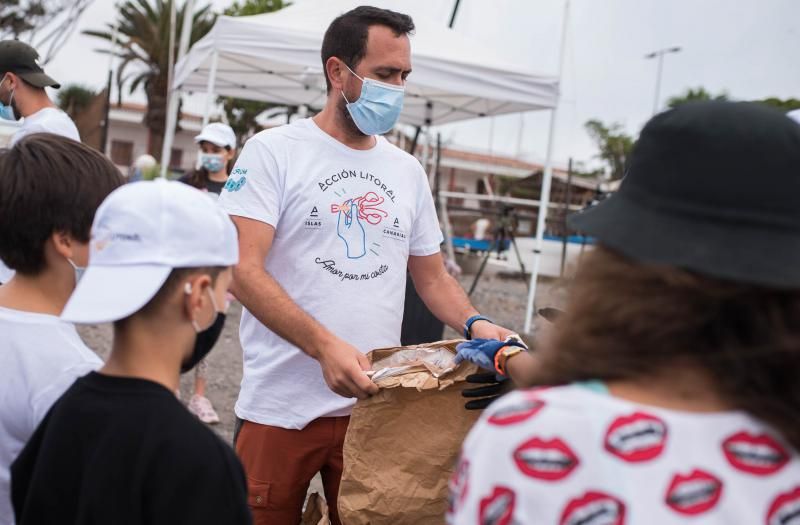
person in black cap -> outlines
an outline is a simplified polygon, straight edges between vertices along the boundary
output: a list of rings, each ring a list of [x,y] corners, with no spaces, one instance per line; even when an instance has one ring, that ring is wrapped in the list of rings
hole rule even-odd
[[[22,127],[11,137],[11,147],[23,137],[35,133],[47,132],[80,141],[78,130],[67,114],[57,108],[46,92],[44,87],[60,88],[60,84],[46,74],[39,64],[39,56],[36,50],[24,43],[16,40],[0,41],[0,117],[6,120],[15,121],[24,118]]]
[[[619,191],[596,206],[569,218],[572,227],[597,238],[597,247],[585,256],[574,280],[566,313],[557,320],[552,331],[539,338],[535,355],[520,353],[498,358],[503,342],[473,341],[463,344],[458,355],[477,363],[496,363],[496,370],[524,383],[551,387],[514,391],[490,406],[465,441],[461,460],[451,483],[450,524],[497,523],[623,524],[627,523],[800,524],[800,323],[800,211],[796,197],[800,190],[800,127],[784,114],[759,104],[720,102],[687,103],[653,118],[642,131]]]

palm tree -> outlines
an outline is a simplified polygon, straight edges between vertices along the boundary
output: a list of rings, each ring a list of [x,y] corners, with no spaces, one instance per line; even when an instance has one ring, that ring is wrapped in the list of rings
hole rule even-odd
[[[95,97],[98,95],[95,91],[88,87],[76,84],[72,84],[64,86],[58,90],[56,97],[58,106],[74,120],[77,116],[90,106]]]
[[[121,99],[122,87],[127,83],[130,94],[143,85],[148,102],[144,122],[149,131],[148,152],[160,160],[166,122],[166,107],[168,96],[168,64],[170,51],[176,55],[183,19],[186,13],[186,2],[177,7],[175,45],[173,49],[169,50],[170,30],[170,14],[173,0],[127,0],[118,6],[119,12],[116,24],[108,24],[108,30],[97,30],[83,31],[88,35],[111,41],[114,25],[118,26],[118,49],[115,54],[121,59],[117,72],[117,84]],[[216,19],[208,4],[193,13],[192,27],[189,44],[193,44],[209,31]]]

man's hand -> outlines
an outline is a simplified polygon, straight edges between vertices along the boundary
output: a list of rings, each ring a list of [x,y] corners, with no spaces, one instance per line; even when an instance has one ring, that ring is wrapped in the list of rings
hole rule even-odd
[[[502,341],[511,335],[515,335],[514,332],[485,320],[477,320],[471,325],[470,332],[472,339],[493,339]]]
[[[327,345],[322,349],[317,358],[322,370],[324,378],[329,388],[334,392],[343,397],[364,399],[379,392],[378,386],[364,373],[372,368],[367,357],[354,347],[339,339],[335,339],[332,343]]]

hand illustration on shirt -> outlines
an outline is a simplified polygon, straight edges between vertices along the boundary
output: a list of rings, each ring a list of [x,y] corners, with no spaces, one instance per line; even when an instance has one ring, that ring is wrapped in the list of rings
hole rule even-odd
[[[347,257],[351,259],[357,259],[363,257],[366,253],[366,234],[363,226],[360,220],[358,205],[351,201],[348,207],[343,206],[339,208],[337,228],[337,235],[345,242],[347,253]]]

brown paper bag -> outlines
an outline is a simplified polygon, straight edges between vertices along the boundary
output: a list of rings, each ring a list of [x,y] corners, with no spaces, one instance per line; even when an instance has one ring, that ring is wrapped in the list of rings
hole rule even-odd
[[[366,400],[359,400],[353,410],[344,445],[344,467],[338,502],[340,517],[344,525],[414,525],[443,524],[447,505],[448,483],[464,438],[480,413],[464,410],[464,400],[461,396],[466,376],[477,371],[477,366],[465,362],[445,373],[438,364],[420,363],[396,375],[381,378],[376,372],[376,383],[382,387],[380,393]],[[413,349],[444,349],[453,355],[459,339],[425,345],[375,350],[367,355],[378,373],[382,360],[398,352]]]

